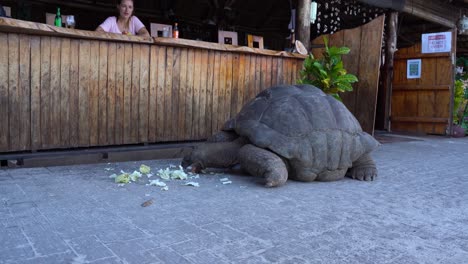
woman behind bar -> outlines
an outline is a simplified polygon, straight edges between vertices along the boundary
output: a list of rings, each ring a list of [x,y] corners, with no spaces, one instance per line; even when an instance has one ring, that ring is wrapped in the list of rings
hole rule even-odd
[[[101,32],[105,32],[121,34],[130,35],[137,35],[150,37],[149,33],[141,21],[137,17],[133,15],[134,5],[133,0],[120,0],[117,8],[119,13],[118,17],[113,16],[106,19],[95,31]]]

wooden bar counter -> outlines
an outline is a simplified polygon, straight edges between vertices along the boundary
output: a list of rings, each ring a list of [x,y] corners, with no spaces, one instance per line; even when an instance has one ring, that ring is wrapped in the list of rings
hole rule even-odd
[[[158,38],[152,39],[53,27],[48,25],[0,17],[0,153],[101,146],[199,140],[205,139],[223,125],[224,121],[236,114],[247,100],[251,99],[264,88],[272,85],[295,83],[305,56],[291,53],[226,45],[181,39]]]

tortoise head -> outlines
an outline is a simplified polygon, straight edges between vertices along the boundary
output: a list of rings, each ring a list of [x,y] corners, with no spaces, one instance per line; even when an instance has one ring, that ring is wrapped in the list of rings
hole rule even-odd
[[[195,158],[192,157],[194,152],[192,151],[191,153],[183,157],[181,164],[181,166],[185,169],[189,167],[191,167],[191,172],[196,173],[198,173],[204,168],[202,163]]]

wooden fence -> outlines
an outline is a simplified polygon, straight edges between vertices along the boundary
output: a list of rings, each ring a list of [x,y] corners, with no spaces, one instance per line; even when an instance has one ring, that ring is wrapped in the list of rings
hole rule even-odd
[[[238,53],[235,48],[227,49],[224,45],[214,44],[207,45],[194,41],[176,40],[145,43],[117,40],[98,40],[67,35],[52,35],[44,32],[22,33],[0,31],[0,152],[27,151],[68,148],[179,141],[204,139],[220,128],[225,120],[235,115],[247,100],[251,99],[264,88],[272,85],[295,83],[304,57],[251,49],[248,53],[242,47]]]

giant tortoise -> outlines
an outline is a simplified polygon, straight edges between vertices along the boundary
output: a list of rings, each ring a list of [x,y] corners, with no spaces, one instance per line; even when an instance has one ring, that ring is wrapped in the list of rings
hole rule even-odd
[[[376,166],[369,153],[375,149],[379,144],[374,138],[362,130],[360,124],[344,104],[311,85],[295,85],[293,86],[274,86],[263,91],[245,105],[235,118],[228,120],[221,131],[199,146],[183,159],[182,167],[192,166],[192,171],[199,171],[207,167],[227,168],[240,164],[241,168],[253,176],[265,177],[267,187],[280,186],[290,179],[307,182],[314,181],[334,181],[348,176],[355,179],[369,181],[373,180],[377,175]]]

